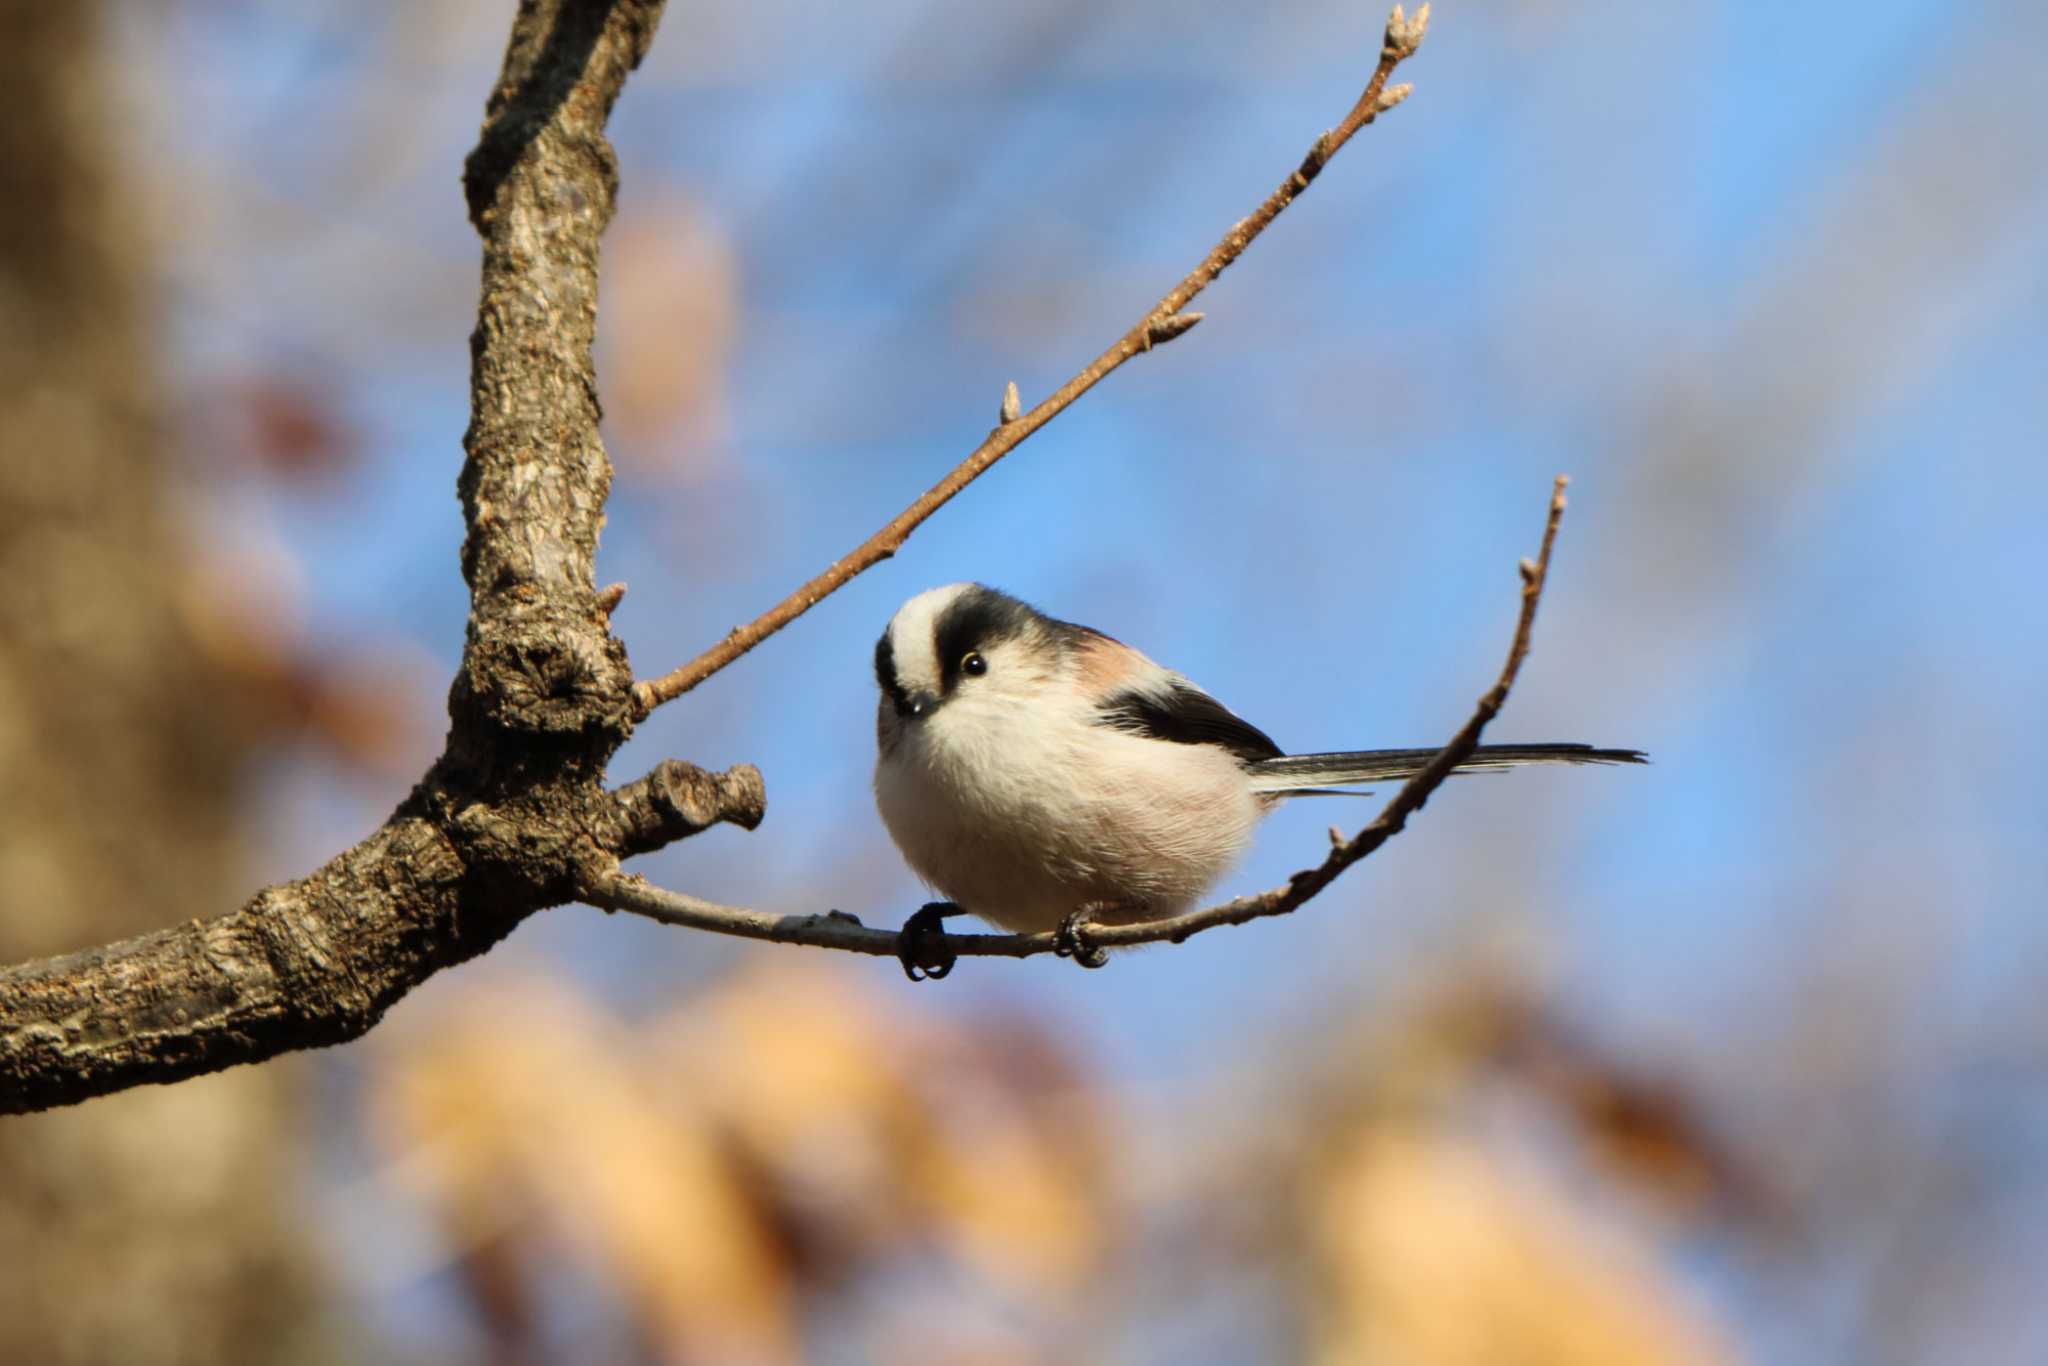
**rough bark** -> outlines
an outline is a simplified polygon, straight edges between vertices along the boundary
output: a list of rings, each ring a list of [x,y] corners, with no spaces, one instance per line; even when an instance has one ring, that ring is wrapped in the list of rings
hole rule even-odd
[[[648,800],[602,790],[605,765],[632,728],[631,674],[594,589],[593,562],[610,482],[590,353],[598,288],[598,239],[612,213],[617,171],[603,125],[629,71],[643,56],[662,8],[661,0],[524,0],[464,183],[471,217],[483,241],[482,296],[472,346],[472,416],[459,483],[468,529],[460,561],[472,595],[464,655],[449,695],[450,729],[444,754],[383,827],[308,877],[265,889],[228,915],[0,972],[0,1112],[34,1110],[358,1037],[398,998],[438,969],[480,954],[536,910],[568,900],[594,863],[671,838],[681,826]],[[715,785],[710,819],[758,820],[759,778],[746,769]]]

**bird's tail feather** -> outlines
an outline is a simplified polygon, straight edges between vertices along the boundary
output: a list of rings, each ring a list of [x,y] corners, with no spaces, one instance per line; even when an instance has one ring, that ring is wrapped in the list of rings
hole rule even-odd
[[[1255,762],[1248,767],[1255,790],[1278,794],[1306,794],[1315,787],[1408,779],[1423,770],[1440,752],[1436,749],[1387,749],[1379,750],[1290,755]],[[1600,764],[1648,762],[1645,753],[1630,749],[1607,749],[1574,743],[1524,745],[1482,745],[1455,773],[1492,772],[1526,764],[1547,763]]]

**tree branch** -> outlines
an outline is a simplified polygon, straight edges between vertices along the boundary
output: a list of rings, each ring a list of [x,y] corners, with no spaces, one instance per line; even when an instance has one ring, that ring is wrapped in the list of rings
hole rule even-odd
[[[599,434],[592,356],[599,237],[612,212],[617,172],[603,126],[627,76],[650,43],[664,0],[522,0],[464,189],[483,244],[482,293],[472,347],[472,412],[460,485],[468,529],[461,560],[472,598],[464,657],[450,694],[446,751],[384,826],[310,876],[263,890],[232,914],[0,971],[0,1113],[30,1111],[354,1038],[434,971],[484,952],[533,911],[567,900],[591,864],[692,832],[709,819],[759,820],[758,775],[677,787],[678,774],[609,796],[600,787],[605,765],[631,728],[630,670],[593,589],[593,559],[611,474]]]
[[[1347,841],[1333,836],[1333,849],[1319,866],[1296,873],[1282,886],[1182,916],[1113,926],[1084,926],[1089,945],[1107,948],[1162,942],[1180,943],[1198,932],[1294,911],[1400,832],[1453,770],[1473,756],[1485,729],[1503,707],[1525,660],[1566,502],[1567,476],[1555,479],[1538,557],[1521,561],[1521,607],[1506,659],[1494,685],[1479,699],[1469,720],[1423,770],[1404,784],[1370,824]],[[778,915],[715,903],[658,887],[614,867],[598,867],[596,876],[578,893],[580,899],[601,909],[633,913],[673,925],[754,939],[894,957],[901,947],[897,931],[865,927],[858,918],[840,911],[807,915]],[[1061,950],[1060,935],[1050,933],[934,935],[926,942],[934,955],[1022,958]]]
[[[449,695],[450,730],[443,754],[383,826],[309,876],[262,890],[237,912],[69,955],[0,969],[0,1114],[31,1111],[355,1038],[434,971],[483,953],[529,915],[577,896],[729,933],[893,954],[896,937],[838,916],[784,920],[659,892],[617,873],[617,862],[726,820],[752,829],[765,809],[759,774],[747,765],[716,776],[673,761],[613,793],[602,788],[606,767],[640,714],[713,673],[895,547],[956,492],[1129,357],[1181,334],[1201,316],[1183,310],[1310,183],[1351,134],[1406,95],[1385,80],[1421,41],[1428,11],[1392,15],[1378,69],[1352,113],[1314,146],[1291,178],[1110,350],[1027,415],[1006,395],[1001,425],[972,457],[858,551],[692,666],[637,688],[608,620],[622,589],[595,590],[592,568],[612,471],[598,433],[597,385],[592,360],[600,236],[613,212],[618,172],[604,126],[627,77],[649,46],[665,0],[521,0],[480,139],[465,168],[465,196],[482,244],[482,290],[472,348],[471,416],[459,486],[467,526],[461,561],[472,601],[463,657]],[[1094,931],[1103,945],[1138,943],[1292,908],[1397,829],[1457,761],[1441,755],[1364,833],[1287,889],[1177,921]],[[941,936],[961,954],[1047,952],[1051,936]],[[1522,639],[1494,699],[1468,730],[1472,743],[1513,677],[1548,554],[1548,540],[1525,605]]]
[[[724,821],[753,831],[765,816],[766,790],[759,769],[748,763],[717,775],[676,760],[664,760],[647,776],[611,794],[618,825],[610,844],[622,857],[657,850]]]
[[[1412,86],[1386,86],[1394,69],[1417,50],[1426,32],[1431,5],[1424,3],[1410,19],[1397,4],[1391,12],[1378,64],[1357,102],[1338,125],[1320,136],[1294,172],[1247,218],[1234,225],[1200,263],[1112,345],[1030,411],[1017,417],[1014,384],[1006,391],[999,423],[982,443],[953,470],[848,555],[836,561],[749,624],[732,629],[719,643],[666,675],[634,685],[633,694],[638,718],[686,693],[725,668],[874,565],[892,556],[921,524],[995,464],[1125,362],[1190,330],[1204,315],[1184,312],[1185,306],[1222,273],[1315,180],[1328,162],[1358,130],[1407,98]]]

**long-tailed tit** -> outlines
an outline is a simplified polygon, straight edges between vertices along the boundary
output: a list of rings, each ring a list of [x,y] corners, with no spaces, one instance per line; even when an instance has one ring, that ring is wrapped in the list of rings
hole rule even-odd
[[[1172,916],[1188,909],[1247,847],[1259,819],[1283,799],[1343,785],[1407,779],[1437,755],[1433,747],[1286,755],[1273,740],[1182,676],[1101,631],[1051,618],[986,585],[959,583],[923,591],[900,607],[876,645],[875,665],[880,694],[875,792],[881,816],[912,869],[949,900],[920,912],[912,929],[929,934],[934,918],[962,909],[1013,932],[1059,931],[1081,961],[1098,961],[1073,936],[1082,919],[1108,925]],[[1483,745],[1458,772],[1494,770],[1530,763],[1637,763],[1641,752],[1576,744]]]

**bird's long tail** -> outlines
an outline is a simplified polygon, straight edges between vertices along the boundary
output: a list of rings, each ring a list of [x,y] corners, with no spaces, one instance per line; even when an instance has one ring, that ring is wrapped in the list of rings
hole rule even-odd
[[[1435,749],[1388,749],[1291,755],[1258,761],[1249,766],[1254,790],[1276,794],[1306,794],[1323,787],[1408,779],[1426,767],[1439,751]],[[1527,745],[1482,745],[1455,773],[1492,772],[1526,764],[1555,763],[1584,764],[1647,763],[1646,755],[1638,750],[1596,748],[1586,744],[1556,743]]]

